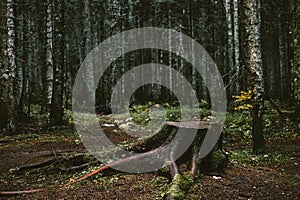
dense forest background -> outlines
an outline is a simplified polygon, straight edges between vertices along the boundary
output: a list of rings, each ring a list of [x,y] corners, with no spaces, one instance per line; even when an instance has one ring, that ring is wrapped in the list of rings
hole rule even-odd
[[[95,1],[91,0],[79,1],[40,1],[12,0],[7,2],[1,1],[1,118],[1,128],[14,129],[18,120],[17,113],[30,113],[30,107],[34,104],[41,105],[41,113],[50,112],[50,121],[53,125],[62,123],[63,115],[63,109],[71,108],[71,90],[78,70],[86,55],[95,47],[104,40],[117,33],[134,28],[147,26],[169,28],[183,33],[193,38],[205,48],[216,63],[223,77],[226,87],[227,95],[230,103],[233,95],[239,95],[241,91],[253,90],[251,66],[250,34],[251,30],[251,15],[256,15],[258,31],[258,43],[260,50],[262,78],[265,99],[296,105],[300,99],[299,90],[299,59],[300,55],[299,34],[299,1],[255,1],[256,13],[248,13],[247,1],[226,0],[222,1],[196,1],[192,0],[186,1]],[[192,67],[179,58],[159,50],[145,50],[126,54],[112,65],[98,85],[98,92],[97,105],[104,105],[108,103],[112,87],[124,72],[137,65],[154,61],[170,65],[184,74],[197,92],[199,99],[209,99],[206,88],[201,78]],[[156,99],[172,100],[170,92],[159,86],[146,86],[138,91],[146,96],[148,101]],[[142,101],[137,98],[138,104]]]
[[[194,183],[195,191],[190,194],[189,198],[194,199],[199,197],[197,186],[203,188],[209,197],[256,197],[260,199],[289,194],[293,197],[299,197],[299,170],[297,166],[299,162],[300,56],[300,4],[299,0],[159,0],[19,0],[2,0],[0,6],[0,157],[3,161],[0,165],[0,183],[6,190],[23,189],[27,181],[40,188],[39,182],[46,181],[52,185],[64,185],[64,180],[83,176],[72,171],[81,170],[99,163],[85,154],[70,153],[69,148],[86,153],[74,129],[72,115],[72,92],[78,71],[87,56],[96,47],[110,37],[127,30],[144,27],[159,27],[177,31],[194,39],[206,50],[216,64],[223,79],[226,93],[228,109],[222,137],[226,156],[231,158],[229,164],[238,168],[228,168],[228,175],[204,179],[204,184],[200,186]],[[118,145],[130,138],[119,129],[114,130],[116,121],[112,121],[110,104],[113,88],[124,74],[139,65],[150,63],[159,63],[173,68],[186,78],[196,93],[199,103],[196,120],[207,121],[214,120],[211,116],[211,97],[204,79],[191,63],[179,56],[184,50],[182,45],[178,47],[178,54],[172,53],[171,31],[169,35],[169,51],[158,49],[142,49],[123,54],[106,69],[99,82],[95,81],[95,67],[85,74],[81,87],[86,93],[95,98],[95,109],[107,135]],[[181,85],[171,77],[154,70],[151,75],[157,79],[169,79],[169,88],[158,84],[147,84],[137,89],[130,99],[130,109],[134,119],[129,118],[121,120],[123,127],[130,126],[135,119],[145,126],[149,120],[150,106],[160,104],[166,107],[168,121],[180,121],[179,101],[171,90]],[[143,193],[134,187],[135,194],[149,198],[150,193],[158,188],[157,183],[163,183],[164,190],[169,181],[152,178],[154,175],[145,174],[138,176],[127,176],[123,179],[95,178],[94,191],[98,191],[97,196],[112,198],[110,191],[124,194],[124,198],[132,197],[131,190],[123,189],[124,181],[134,182],[139,179],[141,185],[145,185],[151,178],[156,179],[155,183],[144,186],[150,191]],[[25,165],[21,162],[25,153],[34,151],[39,155],[26,155],[33,163],[35,156],[50,155],[51,159]],[[133,87],[135,81],[144,77],[133,76],[130,82],[122,82],[123,93]],[[220,183],[224,180],[223,190],[201,187]],[[225,187],[239,183],[240,193],[230,193],[231,189]],[[94,182],[83,186],[79,193],[85,194]],[[120,40],[120,48],[129,45]],[[183,90],[184,96],[189,96],[191,91]],[[251,189],[261,193],[248,195]],[[15,158],[6,157],[11,153],[15,153]],[[240,185],[240,177],[245,178],[242,182],[248,183]],[[37,183],[32,182],[31,175],[36,178]],[[18,175],[19,170],[30,170]],[[99,191],[98,183],[104,184]],[[132,43],[137,43],[136,38],[132,38]],[[16,169],[12,163],[20,165]],[[51,197],[54,193],[44,193]],[[120,107],[125,106],[121,100]],[[264,180],[272,180],[269,184]],[[8,195],[4,191],[0,195]]]
[[[238,1],[234,0],[198,1],[94,1],[90,0],[80,1],[41,1],[10,0],[1,3],[1,89],[1,129],[12,131],[17,130],[20,119],[26,113],[30,115],[32,105],[40,105],[40,113],[50,113],[48,122],[52,125],[63,124],[64,110],[71,108],[72,88],[78,70],[85,57],[92,49],[111,36],[126,30],[141,27],[159,27],[172,29],[185,34],[199,42],[208,52],[217,65],[223,77],[229,103],[233,102],[233,97],[244,91],[243,95],[251,93],[252,100],[251,104],[253,120],[253,135],[261,135],[262,125],[262,112],[265,100],[270,101],[274,107],[278,107],[274,101],[294,106],[295,114],[299,104],[300,97],[299,86],[300,57],[299,28],[299,1]],[[182,73],[188,80],[196,92],[198,98],[209,102],[210,98],[205,84],[201,77],[189,63],[172,53],[156,49],[145,49],[128,53],[116,60],[104,74],[98,83],[94,82],[93,72],[87,73],[83,88],[93,93],[93,88],[97,87],[96,98],[96,108],[99,113],[110,113],[109,104],[113,87],[123,74],[134,67],[141,64],[155,62],[171,66]],[[170,90],[160,85],[153,84],[143,86],[134,93],[133,104],[145,104],[149,101],[159,103],[169,102],[173,103],[176,99]],[[160,77],[160,72],[155,72],[158,79],[170,77]],[[130,87],[130,83],[123,83],[126,87]],[[258,140],[264,140],[259,136]]]

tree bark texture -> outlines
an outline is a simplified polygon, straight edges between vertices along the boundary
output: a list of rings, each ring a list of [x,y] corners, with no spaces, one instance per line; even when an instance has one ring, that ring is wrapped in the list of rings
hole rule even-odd
[[[65,4],[64,0],[54,0],[53,8],[54,18],[54,22],[53,27],[54,25],[53,36],[54,36],[53,43],[54,41],[53,48],[53,72],[54,74],[52,100],[51,99],[50,119],[50,125],[59,125],[63,123],[64,107],[63,109],[64,79],[65,58],[64,54],[65,48],[65,35],[64,20]]]
[[[7,115],[7,130],[14,132],[16,129],[16,104],[14,96],[15,92],[14,90],[15,80],[16,61],[15,54],[15,33],[14,12],[14,1],[12,0],[7,0],[7,16],[6,14],[7,20],[7,47],[8,67],[8,71],[7,92],[8,90],[7,110],[8,114]]]
[[[248,34],[249,54],[249,67],[251,75],[251,81],[253,94],[252,115],[253,120],[252,129],[253,152],[257,154],[265,151],[265,142],[263,132],[263,118],[264,96],[263,72],[261,52],[260,29],[260,20],[259,0],[246,0],[246,13],[248,25]]]

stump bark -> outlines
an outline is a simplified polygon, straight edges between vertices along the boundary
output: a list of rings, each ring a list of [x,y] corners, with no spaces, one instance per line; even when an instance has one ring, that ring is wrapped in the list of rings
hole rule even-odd
[[[187,163],[187,162],[191,163],[191,170],[192,180],[200,173],[208,174],[214,172],[219,173],[223,173],[228,163],[228,159],[226,155],[222,150],[222,137],[219,137],[216,143],[212,149],[204,158],[200,158],[200,151],[201,147],[209,129],[218,124],[216,124],[204,121],[190,121],[188,122],[167,122],[162,132],[155,137],[162,137],[165,133],[170,137],[164,142],[169,142],[170,139],[174,137],[174,135],[179,128],[183,133],[183,135],[196,131],[195,137],[190,147],[186,151],[179,159],[175,160],[172,158],[173,152],[172,150],[170,154],[171,165],[170,165],[172,173],[173,179],[170,188],[165,195],[165,199],[183,199],[185,195],[188,191],[191,185],[190,179],[189,175],[180,173],[180,164]]]
[[[200,158],[200,149],[204,139],[209,129],[214,127],[212,126],[218,125],[215,123],[204,121],[190,121],[188,122],[167,122],[165,126],[165,130],[169,131],[172,133],[179,128],[184,132],[188,133],[192,130],[197,132],[197,133],[192,144],[186,152],[177,160],[176,159],[176,164],[181,164],[187,162],[192,163],[191,170],[192,174],[195,176],[200,169],[200,173],[223,172],[227,165],[228,159],[226,155],[222,149],[222,134],[219,138],[217,142],[209,153],[204,158]],[[161,131],[164,132],[166,131]]]
[[[167,149],[166,151],[170,151],[170,155],[168,161],[172,161],[172,166],[173,176],[179,172],[179,165],[187,162],[191,163],[191,171],[194,176],[200,171],[202,173],[208,174],[212,172],[223,172],[227,165],[228,159],[222,149],[222,134],[210,152],[204,157],[200,159],[200,152],[201,146],[206,135],[209,129],[213,128],[214,126],[218,126],[218,124],[211,122],[203,121],[173,122],[168,121],[164,126],[160,132],[152,137],[138,142],[125,150],[128,150],[136,152],[141,153],[147,152],[166,145],[170,143],[177,134],[181,134],[182,140],[186,140],[184,137],[188,134],[197,132],[192,143],[186,151],[179,158],[174,160],[174,157],[176,157],[176,152],[177,148],[180,148],[180,144],[174,144],[171,150]]]

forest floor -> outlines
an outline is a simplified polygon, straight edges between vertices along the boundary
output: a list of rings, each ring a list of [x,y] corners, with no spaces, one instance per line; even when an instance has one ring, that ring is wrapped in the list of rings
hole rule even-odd
[[[49,188],[45,191],[32,194],[8,196],[0,196],[0,199],[103,199],[162,199],[163,194],[168,190],[170,183],[168,179],[154,173],[138,174],[123,174],[119,173],[99,174],[81,182],[62,188],[57,187],[84,175],[101,165],[91,156],[86,156],[87,152],[74,132],[73,128],[69,126],[46,128],[41,124],[34,123],[23,126],[24,132],[17,135],[1,134],[0,141],[0,191],[11,191],[44,188]],[[275,139],[267,142],[267,154],[259,156],[252,155],[249,145],[236,144],[226,147],[230,157],[230,163],[224,174],[220,175],[202,176],[193,184],[185,199],[223,199],[300,199],[300,138],[293,137],[282,139]],[[105,131],[113,141],[124,140],[124,135],[120,132],[113,131],[109,129]],[[75,170],[70,167],[81,166],[85,163],[92,163],[85,168]]]

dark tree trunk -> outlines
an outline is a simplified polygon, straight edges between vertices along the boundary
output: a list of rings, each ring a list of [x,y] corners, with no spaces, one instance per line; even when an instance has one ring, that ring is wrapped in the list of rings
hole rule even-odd
[[[44,6],[44,20],[42,25],[43,29],[43,33],[39,33],[43,35],[44,36],[40,36],[43,40],[42,39],[44,46],[42,52],[43,56],[42,57],[42,61],[44,65],[41,68],[42,91],[41,108],[41,113],[43,113],[47,112],[48,108],[49,98],[48,100],[49,92],[49,83],[48,79],[49,75],[48,76],[48,71],[52,66],[52,54],[51,50],[52,44],[51,45],[52,39],[52,37],[51,32],[52,34],[51,11],[52,2],[51,0],[47,0]]]
[[[65,32],[64,24],[65,4],[64,0],[54,0],[53,13],[54,21],[53,28],[54,26],[53,35],[54,39],[53,40],[54,43],[53,48],[53,71],[54,75],[53,82],[53,91],[51,104],[50,115],[50,125],[59,125],[63,124],[63,120],[64,110],[63,106],[64,82],[64,72],[65,64],[64,60],[65,60],[64,56],[65,46],[65,35],[64,30]]]
[[[28,79],[27,68],[28,62],[27,64],[28,56],[28,36],[27,38],[28,30],[28,21],[27,14],[26,10],[24,10],[23,17],[23,38],[23,53],[22,74],[22,86],[21,95],[19,103],[19,112],[24,112],[25,105],[27,97],[27,90],[28,84],[27,86]]]
[[[300,18],[299,20],[300,12],[300,4],[298,0],[294,0],[293,3],[293,14],[294,12],[293,21],[293,46],[294,50],[293,61],[294,73],[293,88],[294,96],[296,104],[295,109],[295,116],[298,117],[300,116],[300,111],[299,113],[300,107]]]

